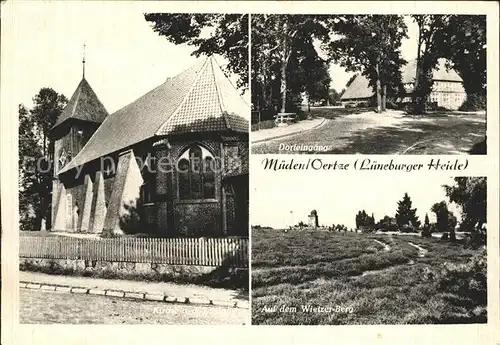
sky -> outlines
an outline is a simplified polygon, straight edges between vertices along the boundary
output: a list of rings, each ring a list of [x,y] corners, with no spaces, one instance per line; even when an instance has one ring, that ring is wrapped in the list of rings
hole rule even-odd
[[[407,34],[409,38],[403,39],[401,49],[402,56],[405,60],[409,61],[415,59],[417,55],[418,33],[418,28],[415,22],[411,18],[410,16],[405,16],[404,20],[408,28]],[[348,72],[342,67],[337,64],[332,63],[329,69],[331,80],[330,87],[333,88],[339,92],[344,88],[351,76],[355,74],[354,72]]]
[[[307,224],[310,210],[317,210],[320,225],[343,224],[350,228],[355,228],[355,216],[357,212],[364,209],[370,216],[373,212],[376,222],[386,215],[394,217],[397,207],[397,202],[401,200],[406,192],[412,200],[412,207],[417,209],[417,215],[423,224],[427,212],[431,222],[435,221],[435,215],[429,210],[433,204],[444,200],[448,201],[443,188],[443,184],[453,185],[453,178],[438,175],[378,172],[336,172],[288,171],[263,171],[263,169],[252,169],[251,180],[251,224],[279,228],[287,227],[302,221]],[[450,203],[448,207],[460,221],[460,215],[459,206]],[[265,185],[260,181],[266,181]]]
[[[167,77],[173,77],[195,63],[197,59],[191,55],[194,46],[172,44],[152,30],[151,23],[147,22],[140,7],[125,3],[123,5],[111,2],[76,2],[60,3],[40,2],[17,6],[12,25],[4,29],[5,34],[15,38],[15,43],[11,47],[12,69],[15,76],[14,90],[10,90],[15,104],[24,103],[27,107],[32,107],[32,97],[43,87],[50,87],[70,98],[82,77],[82,68],[83,46],[85,42],[86,71],[85,77],[109,113],[113,112],[130,103],[165,81]],[[225,65],[225,60],[220,56],[215,58],[220,65]],[[231,79],[235,85],[236,76],[232,76]],[[248,96],[244,96],[249,104]]]

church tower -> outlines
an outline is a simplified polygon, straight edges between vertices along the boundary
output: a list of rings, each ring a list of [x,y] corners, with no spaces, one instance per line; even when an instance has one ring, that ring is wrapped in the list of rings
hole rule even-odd
[[[52,198],[53,203],[52,212],[52,220],[55,221],[56,203],[61,191],[64,187],[58,178],[58,172],[76,156],[95,132],[108,115],[108,113],[88,82],[85,77],[85,54],[82,61],[83,67],[82,78],[71,98],[54,125],[51,129],[50,136],[54,142],[52,155],[54,164],[54,168]]]

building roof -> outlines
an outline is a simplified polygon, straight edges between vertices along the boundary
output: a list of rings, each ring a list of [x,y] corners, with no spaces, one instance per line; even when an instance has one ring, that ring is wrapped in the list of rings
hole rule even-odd
[[[345,91],[341,98],[341,100],[357,99],[368,98],[374,95],[373,89],[369,85],[368,79],[362,75],[358,75]],[[462,82],[461,78],[455,70],[447,70],[445,65],[447,60],[440,59],[437,67],[433,72],[433,80],[438,81]],[[412,60],[405,65],[401,70],[402,76],[402,83],[407,84],[414,83],[416,75],[416,60]]]
[[[363,76],[358,74],[341,96],[341,100],[347,99],[368,98],[373,95],[373,91],[369,84],[369,80]]]
[[[97,123],[102,123],[108,115],[108,113],[103,105],[85,78],[82,78],[71,98],[52,128],[53,129],[69,119],[75,119]]]
[[[188,69],[167,81],[123,108],[108,116],[76,157],[59,172],[61,173],[96,159],[128,147],[155,136],[191,133],[228,131],[248,133],[248,117],[250,112],[250,108],[240,95],[238,91],[231,83],[212,56],[200,61]]]

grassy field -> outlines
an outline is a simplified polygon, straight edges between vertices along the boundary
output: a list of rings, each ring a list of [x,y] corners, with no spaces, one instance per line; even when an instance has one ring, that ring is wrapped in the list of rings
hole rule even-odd
[[[486,301],[476,296],[463,293],[463,287],[444,289],[439,278],[444,263],[464,264],[476,253],[460,245],[416,236],[374,235],[317,231],[292,231],[287,233],[277,230],[252,230],[252,324],[424,324],[447,323],[486,323]],[[421,248],[416,248],[408,241]]]

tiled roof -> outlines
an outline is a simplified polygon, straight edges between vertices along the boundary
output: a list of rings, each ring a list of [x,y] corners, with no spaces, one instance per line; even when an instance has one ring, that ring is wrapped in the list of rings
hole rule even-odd
[[[62,123],[72,118],[87,121],[98,123],[102,123],[108,115],[108,113],[85,78],[82,78],[71,98],[52,128],[59,126]]]
[[[218,131],[231,131],[247,133],[250,108],[224,74],[212,56],[200,61],[187,70],[172,78],[135,101],[107,117],[79,154],[59,172],[64,172],[98,158],[123,149],[157,135],[162,135]]]
[[[367,78],[359,74],[344,93],[341,98],[343,100],[362,98],[368,98],[374,95],[373,89],[369,86],[369,82]],[[446,61],[444,59],[440,59],[437,67],[433,72],[433,80],[460,82],[463,81],[454,69],[447,70],[445,65]],[[402,76],[402,83],[405,84],[413,83],[416,75],[416,60],[412,60],[405,65],[401,70]]]

